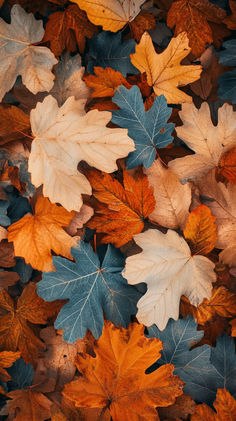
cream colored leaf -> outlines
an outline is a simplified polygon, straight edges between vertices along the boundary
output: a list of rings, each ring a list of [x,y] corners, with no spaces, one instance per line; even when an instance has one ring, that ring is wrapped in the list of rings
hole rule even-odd
[[[81,9],[86,11],[89,19],[93,24],[102,26],[104,30],[109,31],[116,32],[128,23],[132,21],[136,17],[140,11],[140,7],[146,0],[83,0],[71,0],[75,3],[78,4]]]
[[[57,63],[57,60],[51,51],[47,47],[37,46],[34,45],[42,40],[44,33],[43,22],[35,19],[32,13],[27,14],[21,6],[16,4],[11,8],[11,23],[7,24],[3,19],[0,19],[0,53],[1,57],[0,70],[0,101],[3,97],[13,86],[19,74],[21,75],[23,83],[33,94],[43,91],[49,91],[53,85],[54,76],[51,71],[53,65]]]
[[[217,166],[222,155],[236,144],[236,113],[231,105],[225,103],[218,111],[218,123],[217,128],[213,125],[210,114],[210,110],[208,105],[205,101],[198,110],[193,104],[183,104],[182,109],[179,114],[183,122],[183,126],[177,127],[176,130],[179,138],[185,142],[187,146],[195,152],[195,154],[186,156],[182,158],[178,158],[170,162],[169,166],[180,178],[182,182],[189,180],[194,180],[198,179],[208,172],[213,168]]]
[[[188,297],[191,303],[196,306],[200,304],[204,297],[211,298],[212,284],[217,279],[214,270],[214,264],[206,257],[199,255],[191,256],[191,252],[187,242],[174,231],[169,229],[165,235],[158,230],[150,229],[143,233],[135,235],[134,239],[138,246],[142,248],[142,252],[127,258],[125,268],[122,274],[127,279],[129,284],[133,285],[142,282],[147,283],[147,291],[137,303],[138,310],[137,317],[140,323],[149,326],[155,323],[161,331],[165,328],[170,317],[177,320],[179,315],[179,304],[181,295]]]
[[[134,142],[128,137],[126,129],[106,127],[111,118],[111,112],[92,110],[86,114],[81,111],[81,103],[70,96],[59,109],[56,99],[49,95],[31,111],[30,118],[32,131],[34,138],[29,159],[29,170],[32,176],[32,183],[37,187],[43,184],[43,195],[49,197],[52,203],[59,202],[65,209],[79,211],[82,205],[82,199],[81,194],[91,194],[91,187],[85,176],[77,170],[77,164],[84,159],[88,164],[106,172],[114,172],[117,168],[116,159],[127,156],[134,148]]]
[[[145,170],[148,177],[149,185],[154,188],[154,195],[156,202],[155,210],[150,214],[149,219],[165,227],[174,229],[179,228],[184,228],[189,214],[189,209],[191,202],[191,186],[188,182],[184,185],[180,183],[179,179],[174,172],[163,167],[159,160],[156,160],[150,168]]]
[[[182,91],[178,89],[179,86],[183,86],[195,81],[200,78],[202,67],[199,65],[180,65],[181,61],[189,54],[191,50],[188,46],[188,39],[187,35],[184,31],[176,37],[172,38],[167,48],[162,53],[157,54],[154,48],[150,35],[146,32],[142,36],[140,43],[136,47],[136,52],[130,55],[132,64],[142,72],[146,72],[147,76],[147,83],[152,86],[156,95],[165,95],[168,103],[180,104],[186,102],[192,103],[192,98]]]

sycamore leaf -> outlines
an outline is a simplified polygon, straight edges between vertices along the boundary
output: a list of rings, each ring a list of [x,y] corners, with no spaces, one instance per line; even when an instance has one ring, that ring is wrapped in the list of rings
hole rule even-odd
[[[15,253],[16,256],[24,257],[26,263],[30,263],[33,268],[44,271],[55,270],[52,263],[52,257],[51,250],[68,258],[71,258],[70,250],[72,246],[76,246],[76,240],[69,236],[62,227],[68,225],[75,215],[75,212],[69,212],[65,209],[54,204],[51,204],[47,198],[39,197],[35,207],[35,213],[32,215],[28,213],[18,221],[11,225],[8,229],[8,240],[13,241]]]
[[[170,317],[177,320],[179,316],[179,304],[181,295],[187,296],[192,304],[196,306],[200,304],[204,297],[210,298],[212,289],[212,284],[216,279],[216,275],[214,271],[214,265],[209,259],[204,256],[198,255],[192,256],[190,249],[184,238],[180,237],[175,231],[169,230],[164,234],[157,230],[149,229],[143,233],[135,235],[134,239],[138,246],[142,248],[142,252],[127,258],[123,276],[127,279],[129,284],[133,285],[142,282],[147,283],[147,291],[142,297],[137,304],[138,310],[137,317],[139,321],[147,326],[150,326],[155,323],[161,330],[165,329],[167,323]]]
[[[132,21],[136,17],[140,11],[140,7],[146,0],[122,0],[124,1],[116,0],[71,0],[75,3],[78,4],[81,9],[85,10],[87,14],[89,19],[93,24],[102,26],[104,30],[109,31],[116,32],[128,23]]]
[[[208,172],[213,168],[217,167],[222,155],[236,144],[236,121],[235,117],[236,113],[229,104],[224,104],[218,111],[218,126],[214,126],[211,120],[209,105],[205,101],[198,110],[193,104],[183,104],[182,109],[179,114],[184,124],[176,129],[178,137],[185,142],[187,146],[196,153],[182,158],[176,158],[168,164],[180,178],[182,182],[189,180],[194,180],[198,179]]]
[[[69,53],[76,51],[78,43],[80,52],[83,53],[85,47],[86,37],[91,38],[96,33],[98,33],[98,29],[94,25],[90,23],[85,12],[75,5],[71,5],[63,11],[59,11],[54,13],[49,16],[49,21],[47,22],[44,36],[43,41],[45,42],[49,41],[51,50],[56,56],[60,56],[64,49]]]
[[[150,214],[149,219],[165,227],[173,229],[182,228],[185,226],[189,213],[189,209],[191,202],[191,186],[189,182],[184,185],[180,183],[179,179],[171,169],[165,167],[161,164],[160,160],[156,160],[149,169],[144,170],[148,177],[149,184],[153,187],[156,204],[154,211]]]
[[[193,54],[198,57],[204,52],[206,43],[213,43],[212,30],[207,21],[209,20],[220,24],[226,15],[226,11],[206,0],[178,0],[173,3],[167,15],[167,25],[171,28],[175,27],[175,36],[184,31],[186,31],[189,39],[189,44]]]
[[[124,263],[124,258],[118,250],[109,245],[103,259],[99,259],[98,255],[94,253],[91,246],[82,240],[76,248],[72,248],[71,252],[76,262],[75,263],[60,257],[53,258],[53,262],[57,272],[52,272],[44,273],[42,279],[38,284],[38,294],[45,300],[50,302],[59,299],[70,299],[63,307],[60,312],[54,325],[56,329],[64,329],[63,339],[71,344],[78,339],[84,337],[87,329],[91,331],[96,339],[101,335],[103,326],[103,311],[108,319],[116,324],[127,326],[130,320],[130,316],[136,313],[136,303],[141,294],[133,287],[129,286],[121,274]]]
[[[216,169],[216,177],[217,181],[222,181],[222,182],[226,179],[231,182],[231,183],[236,184],[236,147],[233,147],[233,148],[226,152],[221,158],[217,168]]]
[[[49,95],[31,111],[30,118],[34,138],[29,159],[29,170],[32,176],[32,182],[37,187],[43,184],[43,194],[48,197],[53,203],[59,202],[68,210],[74,210],[79,211],[82,205],[82,193],[91,194],[91,187],[85,176],[77,171],[77,165],[83,159],[90,165],[107,172],[114,172],[117,168],[116,160],[125,156],[134,149],[133,142],[127,135],[127,130],[116,128],[111,129],[106,126],[110,119],[112,113],[93,110],[86,113],[81,111],[81,102],[71,97],[59,108],[56,99]]]
[[[191,421],[234,421],[236,418],[236,401],[230,393],[225,389],[217,389],[216,399],[213,404],[214,408],[215,408],[216,412],[211,408],[205,404],[197,405],[194,412],[191,417]]]
[[[131,86],[118,70],[116,71],[110,67],[106,67],[105,69],[98,67],[94,67],[95,75],[89,75],[84,77],[85,82],[89,87],[93,89],[91,94],[91,98],[102,97],[113,96],[116,88],[120,85],[124,85],[128,90]]]
[[[30,129],[30,119],[28,115],[24,113],[21,109],[15,106],[6,107],[0,104],[0,145],[6,148],[11,142],[16,141],[22,141],[26,145],[31,143],[31,139],[29,139]]]
[[[16,305],[13,300],[5,290],[0,290],[0,306],[8,313],[0,317],[0,349],[3,350],[15,351],[19,350],[26,363],[37,361],[38,351],[44,349],[44,344],[35,334],[31,323],[36,324],[46,324],[48,318],[53,316],[59,308],[58,302],[51,304],[45,303],[36,293],[36,285],[31,282],[24,289]]]
[[[95,216],[89,221],[88,226],[93,229],[106,234],[102,239],[102,243],[113,243],[116,247],[120,247],[132,239],[134,234],[141,232],[144,227],[144,221],[154,209],[155,204],[155,200],[153,196],[153,189],[149,187],[147,178],[140,170],[136,173],[134,178],[125,171],[123,173],[123,183],[124,187],[116,180],[106,173],[100,173],[96,170],[85,173],[93,189],[93,194],[102,204],[98,206]]]
[[[0,378],[5,381],[5,382],[10,380],[11,378],[11,377],[7,371],[4,369],[11,367],[14,362],[19,358],[20,358],[21,354],[20,352],[5,351],[1,351],[3,352],[0,352]]]
[[[184,235],[185,239],[190,241],[190,243],[193,253],[200,253],[206,255],[211,252],[214,248],[217,240],[216,225],[215,223],[216,217],[211,214],[211,209],[204,205],[200,205],[191,212],[184,230]]]
[[[171,114],[171,108],[168,108],[165,97],[162,95],[156,98],[151,108],[147,112],[145,110],[140,90],[138,86],[134,86],[130,89],[127,89],[123,86],[119,86],[112,100],[121,108],[112,112],[112,122],[121,127],[128,129],[128,135],[134,140],[135,146],[135,151],[130,153],[127,160],[127,168],[133,168],[139,165],[143,165],[147,168],[151,166],[156,157],[157,152],[156,147],[162,148],[172,142],[172,138],[171,133],[174,127],[174,123],[167,123],[168,120]]]
[[[145,420],[157,420],[158,416],[155,409],[156,406],[167,406],[173,403],[176,397],[182,395],[182,383],[179,378],[172,375],[173,367],[170,363],[146,376],[145,371],[159,356],[162,345],[158,339],[147,339],[144,335],[144,327],[136,323],[130,324],[127,330],[122,328],[116,329],[110,322],[106,322],[102,335],[95,345],[94,350],[96,355],[95,359],[87,354],[77,356],[77,368],[84,375],[77,380],[66,385],[63,392],[65,397],[75,403],[76,407],[108,407],[113,420],[118,421],[125,419],[132,421]]]
[[[164,52],[157,54],[154,48],[150,35],[146,31],[142,37],[140,42],[136,47],[136,52],[131,55],[131,63],[141,71],[139,72],[146,72],[148,85],[153,86],[155,94],[158,95],[164,94],[168,103],[180,104],[186,102],[192,103],[192,98],[177,88],[183,86],[192,82],[200,78],[201,71],[202,67],[198,65],[181,65],[180,62],[189,54],[191,50],[188,46],[188,38],[185,32],[181,33],[177,37],[173,37]]]
[[[21,75],[23,84],[34,94],[40,91],[48,91],[52,88],[54,76],[51,71],[53,65],[57,63],[55,56],[48,48],[40,46],[32,45],[42,40],[44,33],[43,22],[36,20],[32,14],[28,14],[18,5],[14,5],[11,10],[11,25],[0,19],[1,36],[0,34],[0,45],[2,64],[0,74],[0,100],[2,100],[3,96],[12,88],[18,75]]]

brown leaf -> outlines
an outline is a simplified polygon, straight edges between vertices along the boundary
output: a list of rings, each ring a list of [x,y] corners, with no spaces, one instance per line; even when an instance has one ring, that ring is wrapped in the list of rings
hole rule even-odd
[[[14,285],[20,278],[19,274],[15,272],[6,271],[2,270],[2,272],[0,269],[0,288],[2,288],[6,289],[10,286]]]
[[[204,331],[204,335],[202,339],[198,342],[196,346],[201,346],[206,344],[212,346],[210,347],[214,347],[216,346],[216,342],[219,337],[224,334],[226,334],[230,335],[230,331],[228,319],[217,316],[212,320],[204,325],[200,325],[198,326],[198,330]]]
[[[5,351],[1,351],[3,352],[0,352],[0,376],[1,380],[5,381],[5,382],[10,380],[11,378],[11,377],[5,369],[11,367],[14,362],[19,358],[20,358],[21,354],[20,352]]]
[[[188,395],[184,393],[184,394],[176,398],[176,399],[175,403],[170,406],[162,408],[160,407],[158,408],[158,412],[160,419],[160,420],[173,419],[179,418],[182,420],[187,420],[188,416],[193,413],[196,406],[196,404],[193,399]]]
[[[234,421],[236,418],[236,402],[232,395],[225,389],[218,389],[217,392],[216,399],[213,405],[216,411],[216,412],[211,408],[205,404],[201,404],[196,406],[194,413],[191,417],[191,421]]]
[[[6,268],[12,267],[15,266],[14,251],[13,243],[10,243],[4,240],[0,242],[0,266]]]
[[[0,145],[6,149],[10,149],[11,143],[20,142],[27,148],[29,149],[32,141],[30,134],[30,120],[29,116],[22,111],[22,110],[15,106],[8,106],[0,105]]]
[[[139,42],[143,34],[146,30],[150,30],[155,28],[156,26],[156,22],[154,16],[146,11],[141,11],[136,17],[136,18],[129,23],[131,30],[136,41]]]
[[[104,69],[100,67],[94,67],[95,75],[84,76],[84,80],[88,86],[92,88],[93,90],[91,94],[91,98],[113,96],[116,88],[121,85],[124,85],[127,89],[131,88],[131,86],[118,70],[116,71],[109,67],[107,67]]]
[[[229,4],[232,14],[231,14],[225,18],[223,22],[226,24],[228,28],[232,30],[236,30],[236,4],[235,0],[229,0]]]
[[[22,195],[26,190],[26,183],[22,182],[21,183],[19,169],[17,166],[9,166],[7,160],[4,165],[3,171],[1,172],[0,179],[2,181],[9,181],[12,186],[14,186]]]
[[[234,184],[236,184],[236,147],[234,147],[228,151],[222,156],[218,165],[216,169],[216,180],[219,181],[223,182],[226,180],[225,179],[229,181]]]
[[[236,337],[236,318],[235,318],[231,321],[230,322],[231,328],[232,326],[231,336]]]

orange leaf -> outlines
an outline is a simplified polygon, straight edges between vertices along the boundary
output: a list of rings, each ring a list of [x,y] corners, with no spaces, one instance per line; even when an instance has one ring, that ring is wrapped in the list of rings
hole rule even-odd
[[[0,352],[0,376],[4,381],[8,381],[12,378],[11,377],[5,369],[6,368],[11,367],[14,362],[19,358],[20,358],[21,354],[20,352],[4,351],[2,352]]]
[[[186,226],[184,230],[184,234],[185,238],[191,242],[193,254],[200,253],[204,255],[208,254],[215,247],[216,239],[217,241],[216,225],[215,223],[216,217],[211,214],[211,210],[205,205],[200,205],[190,213]]]
[[[230,318],[236,316],[236,295],[222,286],[221,287],[213,289],[212,295],[209,300],[205,298],[200,305],[196,307],[190,304],[189,300],[185,297],[181,297],[181,313],[185,318],[188,314],[192,314],[195,318],[198,324],[203,325],[208,321],[210,321],[216,315],[226,318]]]
[[[8,228],[8,240],[14,242],[15,255],[18,256],[24,257],[26,263],[30,263],[33,268],[43,271],[49,271],[54,270],[51,251],[52,250],[56,253],[71,259],[70,248],[76,245],[76,240],[71,237],[63,230],[62,226],[67,226],[75,215],[74,211],[69,212],[64,208],[51,203],[48,198],[42,197],[38,198],[35,208],[35,215],[27,214]]]
[[[83,377],[66,385],[62,393],[68,399],[74,402],[77,407],[92,407],[109,408],[113,421],[127,420],[136,421],[140,419],[149,421],[158,419],[155,406],[167,406],[174,403],[176,397],[182,395],[182,382],[178,377],[173,375],[174,366],[170,363],[162,366],[147,376],[144,371],[153,364],[160,355],[162,347],[161,341],[155,338],[149,339],[144,336],[144,326],[135,323],[129,325],[128,329],[118,328],[106,321],[102,335],[95,345],[95,358],[89,355],[82,354],[77,357],[77,366]]]
[[[202,54],[205,49],[206,43],[213,43],[212,30],[208,23],[208,20],[213,22],[220,23],[222,22],[226,15],[225,11],[219,7],[211,3],[207,0],[178,0],[172,4],[167,16],[167,25],[171,28],[175,27],[175,36],[184,31],[187,32],[191,49],[193,54],[198,57]]]
[[[118,70],[116,71],[109,67],[107,67],[104,69],[100,67],[94,67],[95,75],[89,75],[84,77],[84,80],[89,87],[93,88],[93,91],[91,95],[92,98],[98,97],[102,97],[113,96],[115,90],[118,86],[123,85],[127,88],[131,88],[131,86]]]
[[[145,11],[141,11],[136,17],[134,20],[129,23],[132,32],[136,41],[139,42],[143,34],[146,30],[150,30],[155,28],[156,27],[156,23],[155,19],[153,15]]]
[[[229,5],[232,12],[232,14],[226,17],[223,22],[226,24],[229,29],[234,30],[236,29],[236,2],[233,0],[229,0]]]
[[[132,239],[133,235],[141,232],[144,226],[144,220],[154,209],[155,205],[155,201],[152,188],[148,186],[148,179],[141,171],[137,171],[135,179],[129,175],[127,171],[123,171],[123,181],[124,187],[117,181],[108,174],[95,170],[85,173],[93,189],[93,195],[102,203],[97,205],[96,215],[89,221],[88,226],[98,232],[106,233],[102,240],[103,243],[113,242],[116,247],[120,247]]]
[[[231,182],[231,183],[236,184],[236,146],[225,153],[221,158],[217,168],[216,169],[216,180],[219,181],[224,182],[225,180],[226,179]]]
[[[61,54],[65,48],[68,53],[75,52],[77,48],[77,43],[81,53],[83,53],[85,47],[86,37],[91,38],[96,33],[98,33],[98,28],[91,23],[88,19],[86,13],[82,10],[76,5],[71,5],[64,11],[60,12],[56,12],[50,15],[48,23],[46,25],[45,34],[43,40],[45,42],[49,41],[52,52],[57,56],[61,55]]]
[[[5,415],[9,414],[8,420],[21,421],[44,421],[50,418],[50,409],[53,403],[45,396],[41,393],[31,390],[18,389],[20,390],[14,390],[6,395],[12,400],[8,400],[5,407],[1,411],[0,415]]]
[[[213,405],[216,411],[216,412],[205,404],[197,405],[194,413],[191,418],[191,421],[234,421],[236,418],[236,402],[232,395],[225,389],[218,389],[217,392],[216,399]]]
[[[8,293],[4,290],[0,290],[0,307],[5,310],[6,314],[0,317],[0,350],[16,351],[19,350],[26,363],[30,362],[34,362],[37,360],[38,350],[43,350],[45,346],[35,333],[33,328],[29,322],[33,324],[46,324],[48,318],[53,316],[60,308],[60,302],[56,301],[52,303],[47,303],[38,296],[36,292],[36,285],[33,283],[29,283],[23,291],[16,305]]]

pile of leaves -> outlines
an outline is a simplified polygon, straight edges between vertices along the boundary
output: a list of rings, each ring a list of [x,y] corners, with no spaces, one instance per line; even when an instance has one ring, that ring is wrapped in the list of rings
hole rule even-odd
[[[97,421],[156,420],[165,421],[236,420],[236,363],[234,338],[236,334],[236,124],[236,2],[232,0],[5,0],[0,0],[0,146],[0,418],[9,421]]]

